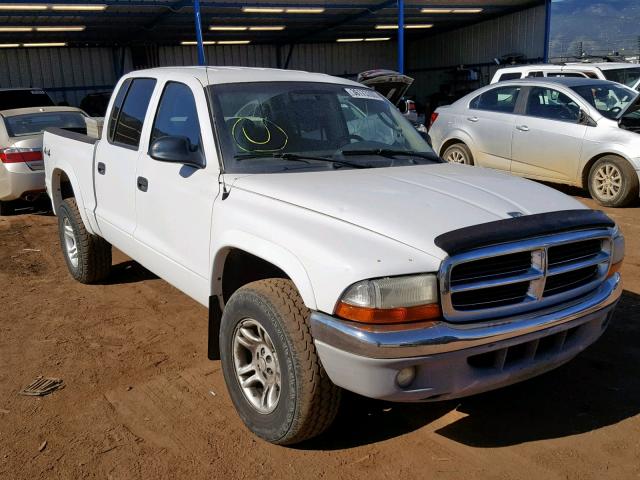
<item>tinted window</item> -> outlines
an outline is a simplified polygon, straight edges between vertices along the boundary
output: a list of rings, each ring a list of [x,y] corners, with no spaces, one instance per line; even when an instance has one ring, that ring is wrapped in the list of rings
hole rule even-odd
[[[122,85],[119,90],[115,99],[114,104],[112,108],[109,120],[109,124],[108,137],[110,141],[113,141],[113,138],[118,117],[125,97],[129,87],[132,81],[128,79]]]
[[[581,73],[577,72],[551,72],[547,74],[547,77],[566,77],[581,78],[585,78],[585,75]]]
[[[165,88],[159,105],[158,110],[151,134],[151,143],[157,139],[164,136],[178,136],[187,137],[194,149],[199,148],[201,143],[200,136],[200,127],[197,114],[195,100],[189,87],[180,83],[170,82]]]
[[[574,122],[578,121],[580,112],[580,108],[576,102],[566,95],[556,90],[540,87],[533,87],[530,92],[527,103],[526,114],[530,116],[540,117],[555,120]]]
[[[51,99],[48,94],[41,90],[5,90],[0,92],[0,110],[5,110],[19,108],[24,108],[46,106],[54,106],[54,103]]]
[[[5,125],[9,136],[13,137],[38,134],[47,128],[54,127],[60,128],[86,134],[85,116],[78,112],[70,112],[48,112],[18,115],[5,118]]]
[[[501,112],[504,113],[514,113],[515,107],[521,87],[517,86],[509,86],[505,87],[495,88],[484,93],[473,99],[470,105],[470,108],[474,109]]]
[[[620,69],[604,70],[603,73],[606,79],[620,83],[630,87],[634,86],[640,79],[640,68],[622,68]]]
[[[509,80],[520,79],[521,77],[521,73],[517,72],[513,73],[504,73],[500,76],[498,81],[505,81]]]
[[[527,76],[527,78],[536,77],[543,77],[544,75],[545,74],[541,71],[531,71]]]
[[[140,138],[144,120],[152,93],[155,86],[156,80],[152,79],[134,79],[131,84],[126,96],[121,110],[119,114],[113,138],[113,142],[135,147],[139,145]]]

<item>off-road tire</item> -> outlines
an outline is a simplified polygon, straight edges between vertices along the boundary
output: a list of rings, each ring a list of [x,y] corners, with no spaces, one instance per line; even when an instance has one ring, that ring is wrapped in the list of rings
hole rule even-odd
[[[456,163],[468,165],[474,165],[474,161],[473,156],[471,152],[468,147],[464,143],[460,142],[449,146],[444,152],[442,158],[449,163]],[[454,161],[452,156],[457,156],[463,160],[461,161]]]
[[[74,198],[69,198],[62,201],[60,205],[58,214],[59,238],[63,255],[70,273],[75,280],[85,284],[97,283],[107,278],[110,272],[112,261],[112,247],[107,241],[98,236],[90,234],[86,229],[82,219],[76,202]],[[65,217],[69,220],[75,236],[78,253],[78,265],[74,266],[69,257],[65,245],[64,230],[63,224]]]
[[[14,215],[15,211],[15,207],[13,202],[4,201],[0,201],[0,216],[9,216]]]
[[[267,279],[245,285],[233,294],[224,309],[219,336],[220,340],[222,368],[229,394],[241,419],[252,432],[271,443],[283,445],[298,443],[318,435],[329,427],[337,414],[342,391],[331,382],[321,364],[310,332],[309,319],[310,314],[293,283],[285,279]],[[238,324],[248,318],[255,320],[266,330],[272,340],[281,370],[281,390],[277,405],[271,413],[261,413],[249,403],[241,388],[233,359],[233,336]]]
[[[637,173],[629,163],[623,158],[613,155],[607,155],[597,160],[592,166],[589,173],[588,184],[589,191],[593,199],[601,205],[608,207],[622,207],[627,206],[638,199],[639,191],[639,181]],[[598,171],[607,165],[612,165],[620,172],[622,184],[617,194],[613,197],[603,197],[598,190],[596,186],[596,176]]]

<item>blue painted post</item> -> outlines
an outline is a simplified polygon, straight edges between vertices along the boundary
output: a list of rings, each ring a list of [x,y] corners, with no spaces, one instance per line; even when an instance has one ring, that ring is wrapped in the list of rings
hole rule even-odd
[[[552,0],[545,0],[545,22],[544,49],[543,60],[544,58],[544,63],[548,63],[549,59],[550,30]]]
[[[205,65],[205,56],[203,42],[203,38],[201,21],[200,6],[200,0],[193,0],[195,23],[197,45],[198,55],[198,65]]]
[[[404,0],[398,0],[398,70],[400,73],[404,73],[404,14]]]

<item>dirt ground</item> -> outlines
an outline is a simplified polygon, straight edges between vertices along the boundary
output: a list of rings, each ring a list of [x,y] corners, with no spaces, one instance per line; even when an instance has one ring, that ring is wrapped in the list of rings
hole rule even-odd
[[[626,289],[611,327],[598,343],[562,368],[522,384],[459,401],[415,405],[387,404],[350,395],[345,398],[336,424],[323,436],[296,448],[275,447],[256,438],[245,429],[231,405],[218,362],[206,360],[206,309],[117,252],[114,258],[114,271],[106,285],[87,286],[74,282],[68,274],[59,249],[55,216],[29,213],[0,218],[0,479],[100,478],[117,479],[158,478],[266,478],[277,479],[322,478],[387,478],[496,479],[519,478],[562,479],[640,479],[640,207],[606,211],[618,222],[627,238],[627,256],[623,271]],[[64,378],[66,388],[44,398],[22,397],[16,393],[39,375]]]

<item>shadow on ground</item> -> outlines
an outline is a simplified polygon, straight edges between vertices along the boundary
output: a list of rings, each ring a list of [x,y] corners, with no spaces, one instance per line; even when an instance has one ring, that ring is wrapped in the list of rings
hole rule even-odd
[[[370,400],[350,394],[346,395],[338,417],[332,428],[323,435],[300,446],[304,449],[319,450],[343,449],[377,442],[408,433],[426,426],[453,409],[458,411],[457,417],[464,417],[437,430],[437,434],[466,445],[482,448],[502,447],[539,440],[563,437],[590,431],[619,422],[640,413],[640,384],[638,380],[640,360],[640,295],[625,290],[610,327],[599,341],[568,364],[552,372],[514,386],[456,401],[416,404],[395,404]]]
[[[131,260],[111,266],[111,271],[107,279],[99,283],[105,285],[127,284],[141,282],[147,280],[154,280],[160,278],[136,262]]]

